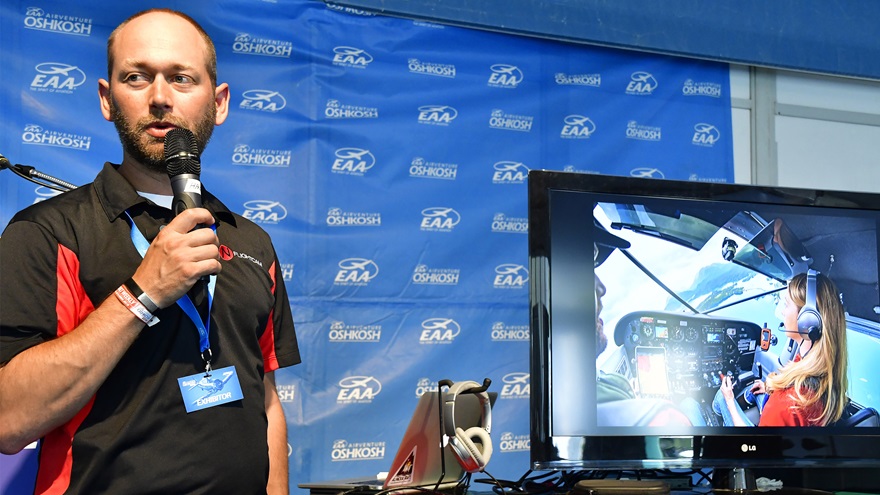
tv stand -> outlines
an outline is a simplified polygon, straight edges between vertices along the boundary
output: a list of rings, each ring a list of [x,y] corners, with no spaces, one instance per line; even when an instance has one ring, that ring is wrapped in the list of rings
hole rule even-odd
[[[744,492],[757,490],[757,485],[755,476],[751,469],[745,468],[730,468],[726,469],[714,469],[712,476],[712,488],[717,491],[724,490],[728,490],[736,492]]]
[[[711,494],[716,495],[726,494],[743,495],[833,495],[829,492],[818,490],[794,488],[789,487],[773,488],[758,490],[755,476],[751,469],[745,468],[724,468],[713,470],[711,485]]]

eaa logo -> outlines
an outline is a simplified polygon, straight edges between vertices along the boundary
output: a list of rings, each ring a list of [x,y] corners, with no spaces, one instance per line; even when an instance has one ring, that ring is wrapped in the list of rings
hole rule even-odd
[[[333,49],[334,55],[333,60],[333,64],[356,68],[365,68],[373,61],[373,57],[370,54],[363,50],[358,48],[347,46],[338,46]]]
[[[457,117],[458,113],[456,109],[450,106],[440,105],[425,105],[418,108],[419,113],[418,118],[418,122],[422,124],[426,124],[447,126]]]
[[[365,285],[378,275],[379,269],[376,263],[372,260],[361,258],[350,258],[342,260],[338,264],[339,270],[334,280],[334,284],[339,285]]]
[[[37,74],[32,81],[30,87],[32,91],[70,93],[86,81],[86,75],[82,70],[75,66],[57,62],[45,62],[34,66]]]
[[[261,111],[274,113],[279,111],[286,107],[286,100],[279,92],[259,89],[245,91],[242,95],[244,99],[240,104],[240,108],[248,110]]]
[[[529,373],[521,372],[515,372],[505,375],[502,379],[504,384],[500,393],[500,398],[505,399],[528,399],[530,394]]]
[[[330,170],[334,173],[353,175],[363,175],[375,165],[376,160],[373,154],[368,150],[350,147],[352,148],[340,148],[335,153],[335,159]]]
[[[245,210],[243,214],[244,217],[256,223],[265,224],[276,224],[287,217],[287,210],[280,202],[268,200],[253,200],[244,203]]]
[[[500,452],[507,452],[530,451],[530,439],[529,435],[515,435],[511,432],[504,432],[501,436],[499,443]]]
[[[35,204],[46,200],[61,194],[63,192],[54,190],[44,186],[40,186],[35,189],[35,194],[36,196],[33,204]]]
[[[422,322],[422,331],[419,340],[420,344],[450,344],[461,331],[460,325],[454,320],[450,318],[430,318]]]
[[[631,74],[631,79],[626,88],[626,93],[633,95],[650,95],[658,86],[658,82],[651,73],[639,71]]]
[[[427,231],[436,231],[451,232],[454,227],[459,223],[461,219],[460,215],[455,209],[446,207],[430,207],[422,210],[422,214],[421,229]]]
[[[666,178],[664,174],[661,170],[657,168],[645,167],[640,167],[634,169],[630,171],[630,176],[634,177],[647,178],[657,178],[661,179]]]
[[[705,123],[699,123],[694,126],[695,132],[691,143],[698,146],[713,147],[720,138],[720,131],[713,125]]]
[[[529,278],[528,271],[523,265],[517,264],[502,264],[495,267],[494,287],[506,289],[520,289],[524,288]]]
[[[491,66],[491,74],[488,81],[489,86],[509,88],[516,88],[517,86],[524,78],[522,71],[516,66],[505,64],[496,64]]]
[[[506,161],[501,161],[494,164],[493,183],[500,184],[500,183],[511,184],[520,184],[525,182],[528,176],[529,169],[522,162]]]
[[[587,139],[596,131],[596,125],[591,119],[585,116],[574,114],[576,115],[569,115],[564,118],[564,124],[561,132],[560,137],[568,139]]]
[[[369,403],[381,392],[382,386],[380,382],[375,378],[371,376],[351,376],[342,379],[338,384],[340,388],[337,398],[337,403]]]

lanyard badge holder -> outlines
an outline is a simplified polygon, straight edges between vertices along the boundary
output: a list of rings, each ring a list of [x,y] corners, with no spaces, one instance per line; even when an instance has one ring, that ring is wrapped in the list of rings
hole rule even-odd
[[[195,305],[186,293],[176,302],[193,323],[199,335],[200,356],[205,367],[205,372],[178,378],[178,382],[184,401],[187,413],[243,399],[238,377],[234,366],[213,370],[212,365],[213,355],[211,350],[209,336],[213,298],[217,276],[213,274],[209,276],[207,296],[208,306],[207,318],[203,321]],[[149,247],[149,243],[137,227],[129,214],[125,212],[131,230],[130,237],[137,251],[143,257]],[[216,225],[210,226],[216,233]]]

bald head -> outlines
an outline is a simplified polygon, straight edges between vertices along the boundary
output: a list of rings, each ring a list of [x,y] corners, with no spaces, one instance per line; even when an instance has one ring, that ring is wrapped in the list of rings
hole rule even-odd
[[[113,70],[116,59],[114,49],[117,39],[121,37],[130,23],[159,20],[164,16],[168,18],[165,22],[177,23],[183,20],[182,28],[186,29],[187,24],[193,29],[201,39],[204,45],[206,69],[213,87],[217,86],[216,52],[213,42],[205,30],[191,17],[181,12],[168,9],[157,8],[139,12],[131,16],[118,25],[110,35],[107,42],[108,81],[113,81]]]

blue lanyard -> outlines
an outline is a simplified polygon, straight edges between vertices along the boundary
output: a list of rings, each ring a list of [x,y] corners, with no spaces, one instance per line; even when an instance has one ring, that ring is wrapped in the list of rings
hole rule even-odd
[[[216,284],[216,273],[209,276],[208,289],[208,313],[204,323],[189,295],[185,294],[176,302],[184,312],[193,322],[199,334],[201,356],[206,366],[206,372],[210,372],[212,355],[210,347],[209,335],[213,297]],[[126,217],[130,226],[130,237],[136,249],[143,258],[150,244],[135,225],[132,218],[126,210],[125,213]],[[216,225],[212,225],[210,228],[216,232]]]

